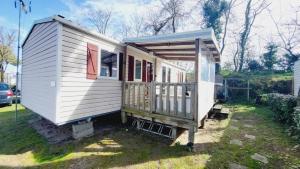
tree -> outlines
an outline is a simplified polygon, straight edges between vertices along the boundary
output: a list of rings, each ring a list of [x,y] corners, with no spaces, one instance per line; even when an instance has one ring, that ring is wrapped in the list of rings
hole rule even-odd
[[[260,64],[257,60],[250,60],[248,63],[248,67],[249,71],[253,72],[262,70],[262,66]]]
[[[153,35],[158,35],[162,30],[168,23],[171,19],[171,17],[166,15],[165,13],[160,10],[158,11],[149,13],[147,19],[145,29],[151,31]]]
[[[267,52],[263,54],[263,63],[265,68],[270,71],[273,70],[274,66],[277,62],[277,55],[278,49],[278,45],[277,45],[274,43],[273,42],[269,42],[266,47],[267,51]]]
[[[184,11],[183,6],[184,1],[182,0],[171,0],[165,1],[161,0],[161,3],[163,7],[162,10],[164,12],[170,17],[169,24],[173,33],[175,33],[179,24],[179,23],[186,15]]]
[[[222,42],[221,45],[220,54],[222,55],[226,45],[225,40],[226,42],[228,28],[228,24],[231,18],[232,14],[232,10],[237,0],[230,0],[224,13],[224,19],[223,34],[221,41]]]
[[[284,69],[284,70],[288,71],[292,71],[294,67],[295,62],[298,60],[298,56],[292,55],[290,53],[286,53],[282,56],[284,57],[278,61],[280,65],[278,65]]]
[[[218,40],[221,38],[222,28],[221,17],[224,15],[228,8],[228,4],[227,1],[223,0],[206,0],[203,5],[202,7],[203,13],[203,18],[206,29],[211,27],[214,31]]]
[[[245,60],[246,51],[249,39],[249,36],[251,32],[253,25],[258,15],[264,11],[270,4],[268,4],[267,5],[266,0],[260,0],[257,2],[253,4],[252,5],[252,0],[248,0],[247,3],[244,17],[245,17],[243,26],[242,30],[240,34],[239,41],[239,48],[238,59],[239,61],[238,66],[238,70],[240,73],[243,69],[243,67]]]
[[[12,50],[14,42],[15,42],[15,31],[5,31],[1,26],[0,28],[0,77],[1,75],[0,80],[2,83],[4,80],[4,74],[9,64],[16,64],[16,58],[14,54],[13,55],[13,50]]]
[[[99,9],[94,11],[93,11],[88,14],[88,19],[92,25],[96,27],[97,31],[101,34],[106,34],[106,31],[109,23],[111,19],[112,11],[110,10],[103,10]]]
[[[286,54],[284,54],[284,60],[285,64],[286,70],[291,71],[295,62],[296,62],[298,57],[300,57],[299,49],[300,47],[300,40],[299,35],[300,31],[300,27],[299,23],[298,18],[299,11],[296,11],[295,14],[294,19],[291,20],[290,23],[286,24],[279,24],[279,22],[275,20],[270,11],[269,11],[271,19],[272,19],[275,26],[277,30],[277,32],[281,40],[282,44],[280,47],[284,49],[286,52]]]

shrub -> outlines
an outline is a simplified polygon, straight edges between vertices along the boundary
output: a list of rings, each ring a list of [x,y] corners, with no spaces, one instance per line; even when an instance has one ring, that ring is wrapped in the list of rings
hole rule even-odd
[[[296,107],[297,105],[297,98],[294,96],[275,93],[271,93],[269,94],[265,94],[260,96],[260,103],[266,105],[270,106],[270,107],[273,112],[273,116],[275,120],[289,127],[289,132],[292,134],[300,136],[300,107]]]
[[[267,104],[268,105],[272,108],[271,109],[274,113],[274,119],[282,123],[286,124],[290,124],[293,122],[293,118],[294,108],[296,107],[297,103],[296,97],[295,97],[291,95],[287,95],[275,93],[271,93],[264,96],[263,95],[263,100],[266,100]]]
[[[294,123],[294,128],[293,129],[295,133],[296,131],[295,135],[296,133],[299,137],[300,135],[300,107],[296,107],[295,110],[293,119]]]

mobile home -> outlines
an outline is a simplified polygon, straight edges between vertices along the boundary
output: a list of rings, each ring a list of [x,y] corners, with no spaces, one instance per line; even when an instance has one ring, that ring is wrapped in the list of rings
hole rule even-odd
[[[122,119],[125,123],[128,116],[149,120],[178,127],[182,127],[190,130],[190,140],[192,140],[195,130],[199,127],[214,103],[214,93],[215,63],[220,61],[219,49],[212,29],[207,29],[198,31],[125,39],[121,42],[112,39],[89,31],[60,16],[53,16],[35,22],[22,45],[22,104],[33,111],[57,125],[60,125],[93,117],[113,112],[122,111]],[[192,82],[186,82],[186,70],[178,65],[178,61],[190,62],[194,69],[194,78]]]

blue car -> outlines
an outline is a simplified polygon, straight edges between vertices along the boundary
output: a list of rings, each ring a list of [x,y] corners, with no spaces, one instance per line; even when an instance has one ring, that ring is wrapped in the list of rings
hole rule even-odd
[[[8,84],[4,83],[0,83],[0,104],[12,105],[10,104],[12,104],[13,96],[14,95]]]

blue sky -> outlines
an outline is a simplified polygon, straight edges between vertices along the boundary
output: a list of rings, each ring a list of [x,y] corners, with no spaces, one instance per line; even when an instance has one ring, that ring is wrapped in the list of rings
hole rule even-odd
[[[109,36],[118,37],[115,33],[121,30],[123,26],[117,23],[126,22],[130,25],[130,16],[137,14],[140,16],[147,16],[149,12],[153,11],[159,2],[159,0],[32,0],[32,12],[22,16],[22,21],[21,38],[23,41],[34,21],[40,19],[51,16],[56,14],[60,14],[76,23],[80,23],[92,31],[95,30],[91,25],[87,25],[87,12],[97,9],[111,9],[113,14],[112,19],[114,22],[108,28]],[[270,17],[271,12],[276,21],[285,24],[289,22],[295,15],[295,10],[300,7],[300,0],[266,0],[272,4],[269,6],[270,13],[266,12],[263,12],[257,19],[251,34],[251,47],[254,52],[256,57],[261,55],[264,50],[264,45],[271,39],[280,43],[274,24]],[[18,10],[14,8],[14,0],[1,0],[0,13],[0,26],[10,29],[17,29],[18,19]],[[180,31],[184,31],[200,29],[201,25],[201,11],[200,7],[195,5],[198,0],[184,0],[185,9],[188,10],[193,11],[189,18],[179,30]],[[241,3],[235,7],[233,20],[228,27],[231,32],[239,32],[242,26],[244,18],[243,17],[245,6],[245,0],[239,0]],[[232,49],[235,48],[235,34],[228,35],[227,44],[222,61],[225,62],[232,56]],[[28,3],[30,0],[23,0]],[[11,69],[12,72],[15,69]]]
[[[56,14],[60,14],[68,10],[68,8],[62,1],[58,0],[31,0],[32,2],[32,12],[22,16],[22,30],[23,30],[22,34],[27,33],[31,26],[34,21],[42,18],[50,16]],[[9,29],[17,29],[18,21],[18,11],[14,6],[14,0],[3,0],[5,1],[1,3],[0,12],[0,26],[5,27]],[[24,1],[28,3],[28,0]]]

